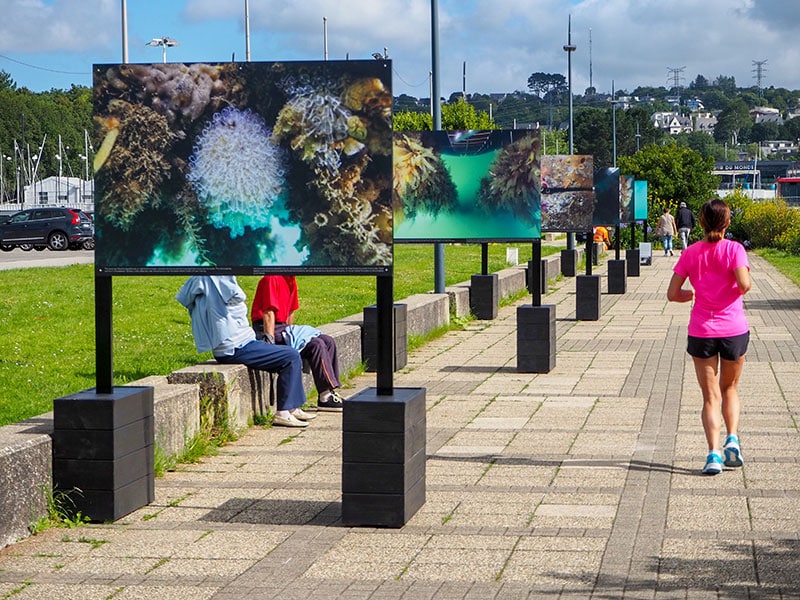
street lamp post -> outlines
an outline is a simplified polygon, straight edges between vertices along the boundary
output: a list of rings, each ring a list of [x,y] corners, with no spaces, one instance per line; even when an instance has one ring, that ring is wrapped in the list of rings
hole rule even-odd
[[[167,37],[160,38],[154,38],[149,42],[144,45],[151,46],[162,46],[162,55],[163,63],[167,63],[166,55],[166,51],[167,47],[171,47],[179,45],[177,41],[171,38]]]
[[[571,55],[576,50],[576,46],[571,43],[571,14],[568,21],[568,40],[567,44],[563,46],[563,50],[567,53],[568,59],[568,79],[569,111],[569,141],[568,152],[571,156],[574,152],[573,139],[573,99],[572,90],[571,67]],[[567,250],[574,250],[574,234],[571,232],[567,232]]]

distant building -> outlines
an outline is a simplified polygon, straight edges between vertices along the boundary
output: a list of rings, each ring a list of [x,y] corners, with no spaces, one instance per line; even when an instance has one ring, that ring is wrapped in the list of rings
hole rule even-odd
[[[44,206],[52,206],[83,207],[94,204],[94,181],[71,177],[64,177],[52,176],[24,187],[24,203],[25,207]]]
[[[749,111],[749,113],[756,123],[774,122],[779,124],[783,124],[783,120],[778,109],[769,107],[755,107]]]
[[[760,142],[760,150],[763,155],[769,155],[781,153],[789,154],[798,152],[798,145],[796,142],[788,140],[768,140]]]
[[[694,131],[704,132],[713,135],[715,127],[718,121],[716,116],[709,112],[700,112],[693,114],[693,125]]]
[[[686,100],[685,105],[692,111],[701,111],[705,109],[705,107],[700,99],[696,98],[697,97]]]
[[[666,131],[671,135],[677,135],[681,133],[689,133],[693,131],[692,118],[684,116],[677,112],[672,111],[668,112],[657,112],[652,115],[652,122],[654,127]]]

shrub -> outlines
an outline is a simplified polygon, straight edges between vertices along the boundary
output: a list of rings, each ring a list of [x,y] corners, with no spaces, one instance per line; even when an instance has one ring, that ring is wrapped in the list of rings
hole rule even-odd
[[[748,239],[752,247],[768,248],[769,247],[787,250],[792,244],[796,245],[797,235],[797,230],[800,230],[800,212],[788,207],[784,200],[777,199],[760,202],[753,202],[744,212],[741,223],[748,234]]]

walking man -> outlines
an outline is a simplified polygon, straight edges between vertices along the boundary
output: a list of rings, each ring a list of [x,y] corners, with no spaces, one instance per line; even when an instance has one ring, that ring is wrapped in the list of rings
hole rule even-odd
[[[686,250],[689,244],[689,236],[690,232],[695,226],[695,218],[691,210],[687,206],[686,202],[680,202],[676,217],[676,224],[681,242],[682,246],[682,250]]]

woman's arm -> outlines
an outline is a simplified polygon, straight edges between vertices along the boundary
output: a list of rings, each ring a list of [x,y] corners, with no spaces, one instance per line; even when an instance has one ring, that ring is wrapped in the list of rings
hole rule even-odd
[[[674,302],[691,302],[694,298],[694,292],[690,289],[684,289],[682,288],[685,278],[674,272],[669,284],[667,294],[667,300]]]
[[[751,280],[749,268],[746,266],[735,268],[734,273],[739,291],[741,295],[745,294],[750,290],[751,286]]]

